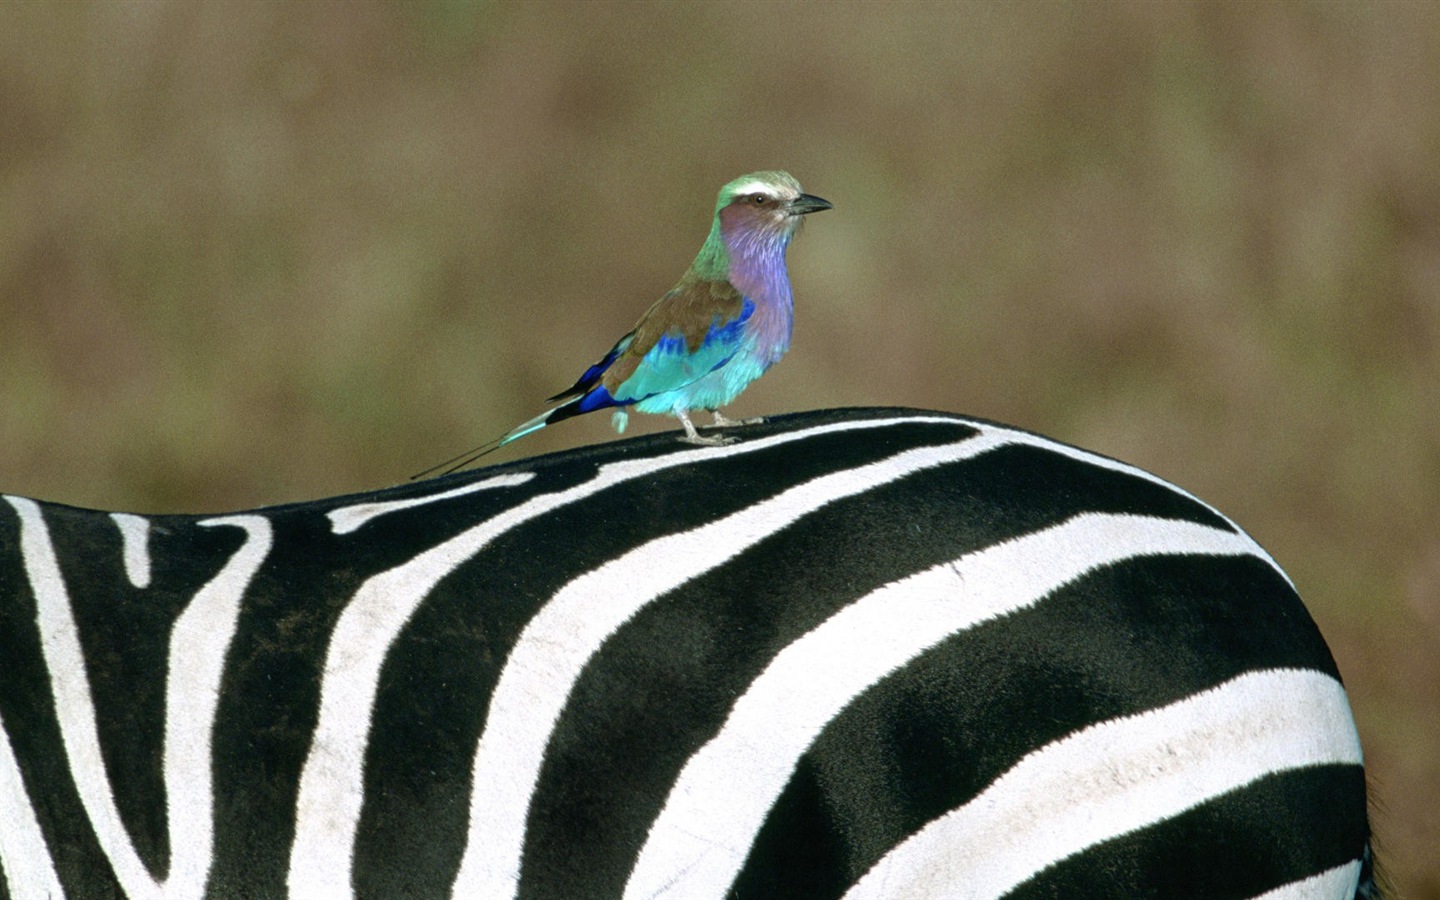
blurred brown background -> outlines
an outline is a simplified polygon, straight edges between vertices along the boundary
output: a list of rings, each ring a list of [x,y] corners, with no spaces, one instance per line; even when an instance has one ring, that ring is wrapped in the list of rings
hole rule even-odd
[[[78,505],[144,511],[219,511],[370,489],[393,482],[525,419],[602,353],[682,271],[703,239],[718,185],[753,168],[785,167],[837,208],[812,220],[790,254],[799,307],[792,354],[732,408],[742,416],[839,405],[895,404],[966,412],[1010,422],[1140,464],[1200,494],[1240,521],[1289,569],[1331,643],[1350,687],[1376,795],[1380,844],[1403,897],[1440,898],[1440,161],[1440,3],[775,4],[14,2],[0,4],[0,489]],[[610,439],[607,416],[563,423],[491,458],[503,459]]]

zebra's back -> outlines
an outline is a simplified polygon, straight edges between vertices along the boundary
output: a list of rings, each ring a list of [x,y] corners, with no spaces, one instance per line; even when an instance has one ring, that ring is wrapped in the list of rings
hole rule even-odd
[[[1248,536],[1199,500],[1137,469],[988,422],[905,410],[837,410],[774,419],[730,447],[695,449],[659,434],[382,491],[222,516],[123,516],[9,498],[0,510],[0,852],[10,896],[423,896],[638,897],[1355,896],[1368,839],[1361,752],[1333,658],[1286,576]]]

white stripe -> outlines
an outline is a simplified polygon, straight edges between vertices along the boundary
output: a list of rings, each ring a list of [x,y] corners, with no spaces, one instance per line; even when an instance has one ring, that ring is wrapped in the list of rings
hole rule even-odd
[[[1021,432],[1012,432],[1013,442],[1038,447],[1098,467],[1134,476],[1162,487],[1193,502],[1224,522],[1239,535],[1250,542],[1253,555],[1265,562],[1294,590],[1294,585],[1289,576],[1260,544],[1242,530],[1237,524],[1214,507],[1190,492],[1143,469],[1120,461],[1032,434]]]
[[[526,483],[535,477],[533,472],[521,472],[498,476],[439,493],[393,501],[368,502],[335,509],[327,514],[332,524],[332,531],[336,534],[351,533],[372,519],[382,515],[449,499],[488,489],[517,486]]]
[[[390,645],[435,584],[499,536],[531,520],[629,480],[673,468],[726,459],[822,435],[916,423],[934,423],[969,429],[972,424],[950,417],[924,415],[835,423],[721,447],[682,451],[659,457],[603,464],[592,480],[555,493],[538,495],[365,582],[339,618],[327,651],[318,717],[310,751],[301,774],[288,881],[290,895],[309,897],[349,896],[351,892],[351,857],[363,796],[363,763],[380,671]]]
[[[28,796],[8,734],[0,719],[0,824],[0,873],[4,876],[8,896],[19,898],[60,898],[64,896],[33,807]]]
[[[140,859],[118,813],[100,749],[87,672],[68,594],[40,506],[27,498],[6,497],[21,518],[20,547],[37,605],[37,623],[69,768],[101,849],[105,852],[125,894],[131,898],[194,897],[201,895],[211,859],[211,798],[209,746],[220,667],[234,629],[233,608],[269,546],[269,525],[263,518],[245,515],[201,524],[238,524],[250,533],[246,543],[200,593],[177,622],[171,645],[164,772],[169,810],[170,875],[163,883],[152,876]],[[214,628],[215,634],[196,634]]]
[[[1318,874],[1277,888],[1257,896],[1252,900],[1351,900],[1355,898],[1363,862],[1358,860],[1343,864]]]
[[[824,727],[861,692],[939,642],[977,624],[1030,606],[1070,581],[1106,564],[1147,554],[1199,553],[1228,555],[1249,553],[1249,544],[1235,534],[1189,522],[1089,512],[1050,528],[991,546],[882,587],[839,612],[781,652],[736,703],[721,732],[689,760],[653,826],[627,885],[626,897],[721,897],[737,874],[766,815],[793,772],[795,764]]]
[[[702,527],[653,540],[569,583],[528,623],[506,662],[492,699],[475,758],[469,836],[453,895],[457,897],[501,897],[515,894],[529,804],[550,735],[583,668],[609,636],[644,607],[667,592],[717,566],[803,516],[836,501],[900,479],[921,470],[969,458],[1005,444],[1002,435],[983,432],[960,442],[909,450],[875,463],[820,476]]]
[[[238,515],[208,519],[197,523],[206,527],[234,526],[246,531],[246,541],[224,566],[196,595],[173,625],[169,643],[164,770],[171,854],[170,866],[164,886],[168,897],[200,897],[212,862],[213,824],[212,744],[215,720],[226,656],[237,627],[242,597],[273,545],[272,524],[261,515]]]
[[[68,763],[78,793],[93,826],[97,840],[109,859],[124,892],[132,898],[160,896],[162,886],[151,876],[139,858],[118,814],[99,746],[95,713],[76,625],[50,536],[39,506],[28,498],[5,497],[19,514],[21,551],[37,607],[37,623]]]
[[[1167,819],[1273,773],[1323,764],[1360,764],[1360,748],[1342,685],[1326,674],[1308,670],[1270,670],[1244,674],[1217,687],[1156,710],[1095,725],[1031,753],[969,803],[942,816],[892,850],[846,894],[846,900],[897,897],[993,898],[1003,895],[1048,866],[1096,844]]]
[[[149,537],[149,520],[141,516],[119,512],[109,514],[120,532],[122,538],[123,560],[127,577],[133,586],[144,589],[150,585],[151,569],[148,543]]]

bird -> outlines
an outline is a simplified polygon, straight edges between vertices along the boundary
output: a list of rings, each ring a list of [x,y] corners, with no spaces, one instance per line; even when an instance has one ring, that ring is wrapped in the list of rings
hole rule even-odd
[[[442,475],[462,469],[498,448],[559,421],[603,409],[613,409],[612,426],[622,434],[628,422],[628,410],[676,417],[684,430],[683,441],[704,447],[733,443],[734,437],[700,435],[690,415],[699,409],[712,413],[715,428],[751,423],[727,418],[719,411],[782,358],[790,345],[793,323],[793,297],[786,264],[787,249],[806,215],[834,208],[828,200],[803,192],[797,180],[786,171],[757,171],[729,181],[719,191],[709,234],[692,264],[678,282],[640,317],[636,325],[567,389],[547,399],[553,407],[492,440],[415,475],[412,480],[443,470]]]

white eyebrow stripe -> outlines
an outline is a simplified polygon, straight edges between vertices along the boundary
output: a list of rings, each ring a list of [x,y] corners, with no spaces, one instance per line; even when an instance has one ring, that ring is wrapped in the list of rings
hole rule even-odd
[[[798,196],[798,192],[793,192],[786,186],[763,181],[757,180],[738,185],[734,190],[734,196],[739,197],[754,193],[762,193],[772,196],[782,197],[788,199]]]

